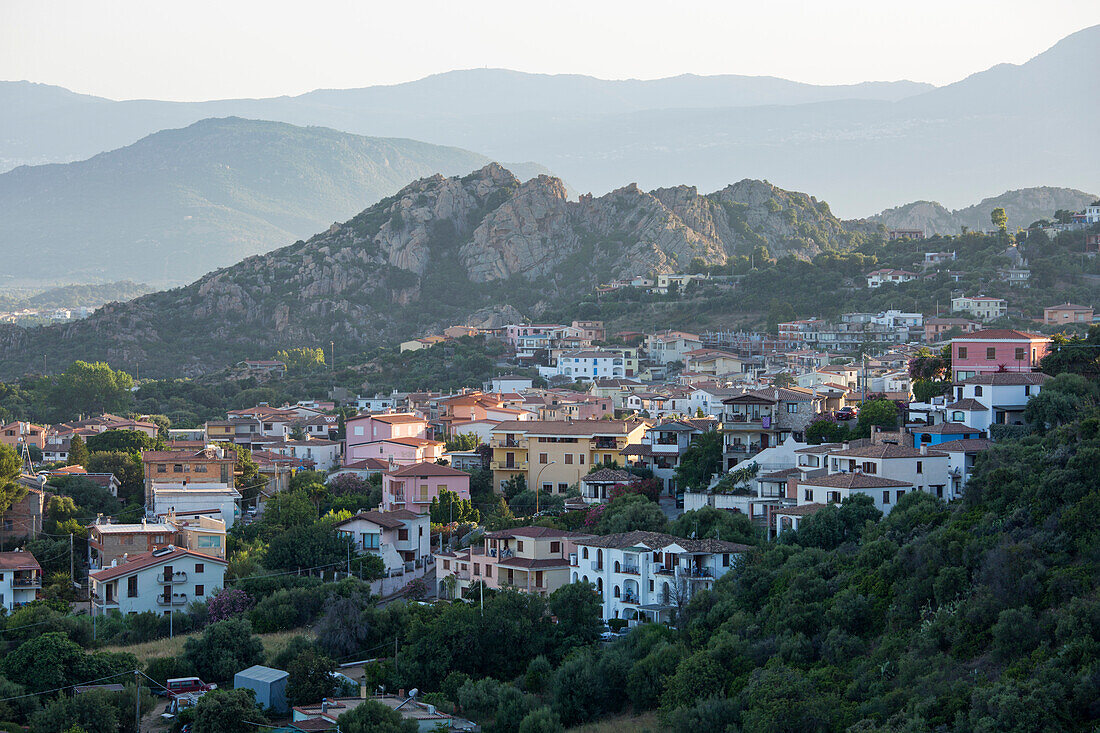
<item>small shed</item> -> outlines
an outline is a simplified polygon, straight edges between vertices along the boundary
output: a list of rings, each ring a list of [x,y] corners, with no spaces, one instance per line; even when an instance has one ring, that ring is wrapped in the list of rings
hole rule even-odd
[[[246,688],[254,691],[257,703],[265,708],[269,708],[280,713],[285,713],[288,709],[286,694],[286,689],[289,676],[288,672],[260,665],[256,665],[237,673],[234,677],[234,688]]]

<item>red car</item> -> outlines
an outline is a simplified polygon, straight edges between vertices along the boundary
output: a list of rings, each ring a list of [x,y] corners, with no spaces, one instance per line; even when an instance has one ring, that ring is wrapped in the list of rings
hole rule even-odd
[[[856,418],[858,413],[857,408],[850,406],[839,409],[835,414],[836,420],[851,420]]]
[[[212,683],[208,684],[203,682],[200,678],[194,677],[187,677],[183,678],[171,678],[167,680],[167,695],[171,698],[190,693],[204,693],[216,689],[217,685]]]

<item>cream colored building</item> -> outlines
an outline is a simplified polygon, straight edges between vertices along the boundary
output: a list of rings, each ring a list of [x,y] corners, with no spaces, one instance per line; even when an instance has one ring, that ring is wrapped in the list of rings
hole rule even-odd
[[[639,420],[576,420],[552,421],[503,421],[493,430],[490,445],[493,451],[490,467],[494,474],[494,485],[499,492],[504,484],[515,475],[523,475],[529,488],[537,487],[562,495],[589,472],[593,465],[624,462],[620,452],[628,445],[641,443],[647,424]]]

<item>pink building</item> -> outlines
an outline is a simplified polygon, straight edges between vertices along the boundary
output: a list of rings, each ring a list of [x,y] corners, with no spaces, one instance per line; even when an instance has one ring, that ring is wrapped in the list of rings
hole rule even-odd
[[[383,473],[381,510],[385,511],[406,510],[419,514],[429,513],[431,502],[445,489],[456,494],[462,499],[470,499],[470,474],[432,461],[403,466]]]
[[[430,439],[427,421],[412,413],[361,414],[346,421],[346,446],[344,457],[345,466],[370,458],[378,459],[399,465],[406,465],[426,461],[434,461],[442,456],[444,443]]]
[[[504,327],[504,331],[505,341],[514,348],[518,345],[521,339],[534,336],[549,336],[553,330],[564,328],[559,324],[512,324]]]
[[[1028,372],[1038,370],[1041,359],[1049,352],[1051,341],[1047,336],[1010,329],[987,329],[952,339],[951,344],[953,379],[958,382],[979,374],[994,372]]]

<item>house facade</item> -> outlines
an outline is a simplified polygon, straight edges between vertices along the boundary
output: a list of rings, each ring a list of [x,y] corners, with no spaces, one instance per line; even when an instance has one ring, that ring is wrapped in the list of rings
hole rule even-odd
[[[0,552],[0,606],[9,612],[22,605],[37,600],[41,593],[43,572],[41,567],[33,554],[22,550],[7,552]]]
[[[206,600],[224,585],[224,576],[227,563],[224,559],[172,546],[124,557],[111,566],[89,573],[91,588],[93,616],[115,611],[124,615],[148,612],[167,615],[175,611],[184,611],[190,602]]]
[[[233,489],[235,481],[234,475],[237,457],[235,450],[213,445],[209,445],[198,451],[142,451],[142,461],[144,476],[146,506],[152,506],[154,487],[183,487],[193,485]]]
[[[1051,325],[1092,324],[1094,316],[1094,309],[1089,306],[1083,306],[1070,303],[1063,304],[1044,308],[1044,323]]]
[[[353,517],[334,525],[338,533],[351,539],[358,551],[377,555],[381,557],[388,573],[392,575],[422,567],[431,556],[430,541],[430,518],[425,514],[417,514],[406,510],[380,511],[360,511]]]
[[[994,372],[1031,372],[1038,369],[1043,358],[1050,351],[1051,339],[1046,336],[1010,329],[988,329],[951,339],[952,367],[953,380],[960,382],[976,375]]]
[[[767,388],[749,392],[723,401],[725,408],[720,429],[723,435],[723,448],[724,464],[727,469],[765,449],[782,443],[790,436],[801,443],[806,429],[823,411],[827,397],[807,389],[795,388]]]
[[[428,420],[412,413],[382,413],[361,415],[347,419],[344,460],[345,465],[369,458],[382,459],[394,464],[405,465],[425,461],[434,461],[442,456],[444,443],[429,438]]]
[[[964,312],[984,321],[991,320],[1005,316],[1007,312],[1007,301],[1003,299],[983,296],[975,296],[971,297],[961,296],[951,299],[951,308],[953,312]]]
[[[445,490],[457,494],[460,499],[470,499],[470,474],[452,467],[431,462],[425,462],[398,467],[383,473],[381,510],[386,511],[405,509],[417,514],[428,514],[432,500],[436,498]]]
[[[712,539],[690,540],[655,532],[634,531],[575,540],[577,551],[570,557],[571,581],[592,584],[600,596],[602,617],[606,620],[625,619],[632,625],[647,621],[668,623],[700,590],[713,588],[714,581],[736,568],[742,556],[752,550],[751,546]]]

